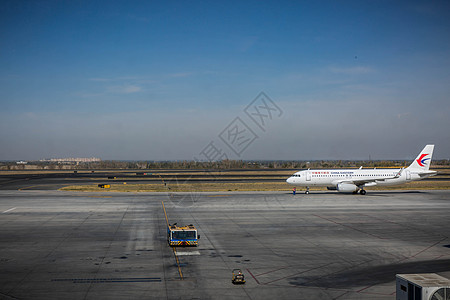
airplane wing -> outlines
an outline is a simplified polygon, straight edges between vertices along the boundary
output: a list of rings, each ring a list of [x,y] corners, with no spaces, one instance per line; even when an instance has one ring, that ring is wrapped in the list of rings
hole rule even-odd
[[[398,173],[393,176],[380,178],[368,178],[364,179],[352,180],[345,179],[338,182],[337,183],[337,184],[342,183],[349,183],[353,184],[357,186],[361,186],[365,185],[367,186],[368,184],[375,183],[381,181],[385,181],[389,179],[395,179],[400,177],[404,169],[403,167],[402,169],[400,169]]]

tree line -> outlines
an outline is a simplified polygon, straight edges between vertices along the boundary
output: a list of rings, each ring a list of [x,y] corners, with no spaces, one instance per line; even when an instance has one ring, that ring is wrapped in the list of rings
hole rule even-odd
[[[305,161],[264,160],[260,161],[228,160],[206,162],[196,161],[128,161],[106,160],[105,161],[81,163],[75,164],[62,164],[47,162],[30,162],[26,164],[18,164],[15,162],[0,162],[0,170],[103,170],[107,169],[122,170],[182,169],[185,170],[194,169],[203,169],[208,170],[215,169],[219,170],[230,169],[297,169],[320,168],[358,168],[362,166],[366,168],[383,167],[389,167],[396,168],[407,167],[412,161],[395,160],[367,161],[327,160]],[[450,166],[449,160],[437,160],[432,162],[432,166]]]

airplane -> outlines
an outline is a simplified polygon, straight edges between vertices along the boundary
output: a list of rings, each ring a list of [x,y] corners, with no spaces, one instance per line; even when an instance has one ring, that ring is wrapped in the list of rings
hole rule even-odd
[[[438,172],[429,170],[434,149],[434,145],[426,145],[425,147],[411,164],[408,168],[394,169],[363,169],[362,165],[359,169],[319,169],[313,170],[309,169],[296,172],[286,180],[287,183],[296,186],[303,186],[307,188],[305,194],[309,194],[309,188],[312,186],[321,186],[326,187],[330,190],[336,190],[342,193],[351,193],[355,194],[359,192],[362,196],[366,194],[364,187],[390,185],[396,185],[426,178],[430,176],[434,176]]]

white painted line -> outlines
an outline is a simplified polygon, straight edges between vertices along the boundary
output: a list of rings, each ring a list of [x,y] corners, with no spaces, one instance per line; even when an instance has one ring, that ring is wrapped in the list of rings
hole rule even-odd
[[[18,207],[14,207],[14,208],[9,209],[2,212],[2,213],[6,213],[16,209]]]
[[[181,252],[177,251],[177,256],[187,256],[200,255],[200,252],[199,251],[185,252]]]

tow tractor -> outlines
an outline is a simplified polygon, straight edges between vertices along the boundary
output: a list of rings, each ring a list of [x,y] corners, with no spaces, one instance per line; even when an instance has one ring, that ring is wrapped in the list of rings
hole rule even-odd
[[[232,283],[235,284],[245,284],[245,279],[243,274],[241,270],[239,269],[234,269],[232,272]]]
[[[168,233],[167,238],[170,246],[198,246],[198,239],[200,239],[200,235],[198,235],[197,230],[192,224],[185,226],[178,227],[176,223],[168,226]]]

